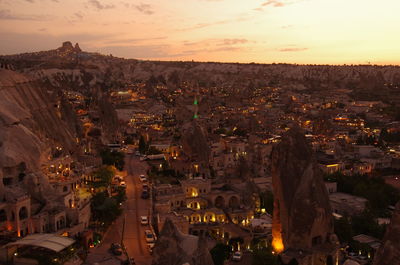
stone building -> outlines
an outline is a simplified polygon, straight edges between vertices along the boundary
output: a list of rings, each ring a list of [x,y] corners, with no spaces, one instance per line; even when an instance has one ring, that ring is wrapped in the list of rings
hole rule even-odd
[[[154,187],[155,199],[154,204],[155,210],[159,217],[159,230],[162,226],[167,216],[172,216],[173,219],[181,223],[185,220],[187,224],[181,225],[182,231],[194,234],[212,230],[217,233],[222,232],[224,224],[232,223],[233,224],[246,226],[250,224],[250,220],[254,217],[254,212],[252,207],[245,206],[242,195],[238,192],[226,186],[212,184],[210,179],[195,178],[181,181],[179,185],[172,185],[168,184],[160,185]]]

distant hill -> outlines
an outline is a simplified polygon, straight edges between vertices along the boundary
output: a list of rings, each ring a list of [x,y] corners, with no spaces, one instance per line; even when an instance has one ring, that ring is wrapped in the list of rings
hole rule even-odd
[[[398,94],[400,87],[400,66],[348,65],[339,66],[319,65],[267,64],[244,64],[234,63],[198,62],[147,61],[121,58],[82,51],[77,43],[74,47],[71,42],[64,42],[62,46],[53,50],[4,56],[0,56],[0,63],[11,65],[16,70],[27,74],[44,82],[56,87],[68,87],[75,90],[84,90],[94,86],[101,86],[105,88],[115,88],[134,81],[141,80],[146,81],[153,77],[157,77],[166,80],[167,86],[174,86],[183,81],[197,84],[201,86],[209,86],[222,85],[228,87],[242,88],[246,87],[279,86],[300,90],[304,92],[331,89],[345,88],[353,90],[354,99],[367,100],[377,99],[388,100],[398,100],[390,95]]]

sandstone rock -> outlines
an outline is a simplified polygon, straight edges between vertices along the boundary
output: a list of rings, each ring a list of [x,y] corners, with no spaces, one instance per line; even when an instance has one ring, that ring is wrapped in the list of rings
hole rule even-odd
[[[170,219],[167,219],[164,224],[163,228],[153,250],[153,265],[179,265],[187,263],[191,265],[212,265],[213,263],[207,244],[207,240],[203,237],[199,237],[191,235],[185,235],[179,231]]]
[[[207,142],[206,134],[203,128],[202,128],[195,120],[191,122],[184,125],[184,131],[182,137],[182,144],[184,152],[190,157],[195,160],[203,162],[208,162],[209,160],[210,151],[209,146]]]
[[[66,152],[72,152],[75,148],[72,135],[69,131],[67,126],[57,115],[53,103],[49,99],[45,91],[38,86],[38,84],[22,75],[12,71],[0,69],[0,178],[0,183],[3,183],[3,178],[8,177],[9,185],[22,187],[34,198],[41,200],[47,196],[51,196],[51,190],[46,177],[42,175],[40,168],[42,162],[47,160],[51,147],[58,146],[63,146]],[[0,199],[4,198],[7,189],[2,184],[0,187]],[[18,177],[22,172],[25,176],[22,180]],[[13,188],[10,187],[11,190],[18,190]]]
[[[101,93],[98,99],[99,116],[102,128],[102,136],[106,139],[103,139],[104,143],[109,143],[114,142],[118,140],[119,132],[118,130],[119,126],[117,113],[108,95]]]
[[[291,129],[282,137],[282,141],[272,150],[272,170],[274,198],[273,229],[273,243],[275,250],[279,252],[285,250],[289,257],[293,257],[292,252],[299,251],[303,253],[297,260],[306,260],[311,257],[315,261],[315,255],[312,254],[304,255],[305,251],[308,253],[313,253],[315,248],[321,248],[328,253],[334,252],[335,248],[336,238],[333,234],[333,224],[332,213],[326,189],[323,181],[322,174],[316,162],[314,154],[307,142],[303,132],[300,128],[296,127]],[[318,255],[317,260],[327,259]]]
[[[394,213],[392,217],[391,222],[387,230],[383,240],[383,243],[375,255],[373,265],[400,265],[400,202],[398,202]]]

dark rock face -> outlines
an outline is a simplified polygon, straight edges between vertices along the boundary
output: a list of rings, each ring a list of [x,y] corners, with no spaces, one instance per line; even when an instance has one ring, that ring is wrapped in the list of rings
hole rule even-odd
[[[282,137],[282,141],[272,150],[272,172],[274,196],[273,231],[273,245],[276,251],[280,252],[284,250],[305,250],[312,253],[313,249],[322,247],[330,252],[334,249],[335,242],[336,237],[333,233],[333,224],[332,213],[326,189],[323,181],[322,174],[315,160],[314,153],[308,144],[304,135],[301,129],[296,127],[291,129]],[[315,264],[321,264],[317,261],[313,258]],[[318,261],[325,258],[318,257]],[[332,243],[332,247],[328,246]]]
[[[114,142],[117,138],[118,140],[118,129],[119,127],[117,114],[115,109],[108,96],[103,94],[98,100],[99,114],[100,119],[102,128],[103,129],[104,135],[107,139],[106,141],[109,142]]]
[[[65,121],[69,128],[69,131],[74,134],[72,135],[75,137],[81,137],[83,133],[83,131],[82,127],[72,106],[67,99],[63,96],[61,96],[60,105],[60,109],[61,119]]]
[[[189,124],[185,125],[188,128],[183,132],[182,141],[183,148],[186,154],[190,156],[193,159],[202,162],[208,162],[209,160],[210,150],[207,141],[206,134],[203,128],[195,121],[194,121]]]
[[[214,265],[207,245],[206,238],[182,234],[176,227],[170,219],[167,219],[160,234],[160,236],[155,245],[153,252],[153,260],[152,265],[181,265],[187,263],[191,265]]]
[[[400,202],[398,202],[394,213],[392,217],[391,222],[387,230],[383,240],[383,244],[377,252],[374,259],[373,265],[400,265]]]

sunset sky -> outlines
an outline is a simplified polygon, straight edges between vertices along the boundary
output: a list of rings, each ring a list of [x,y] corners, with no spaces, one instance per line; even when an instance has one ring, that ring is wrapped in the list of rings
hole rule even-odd
[[[225,0],[0,0],[0,54],[10,54],[45,50],[57,48],[64,41],[78,42],[83,50],[128,58],[167,60],[182,60],[267,63],[278,62],[309,64],[363,64],[367,63],[380,64],[400,64],[400,0]]]

